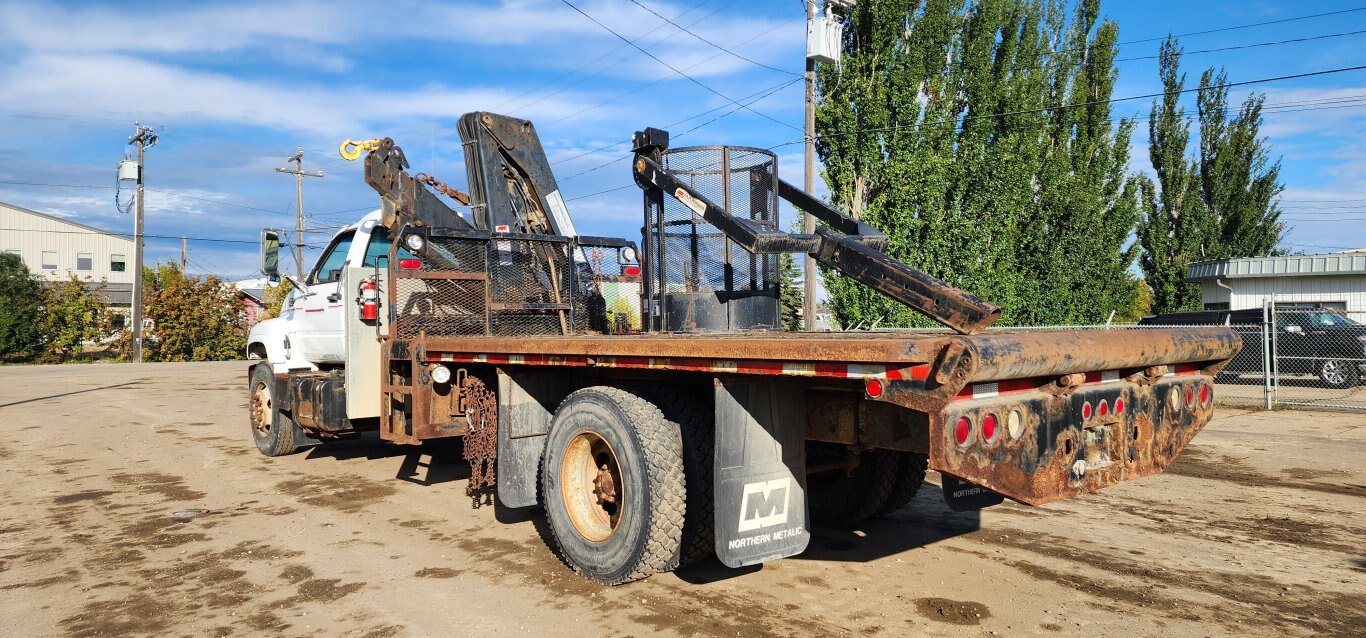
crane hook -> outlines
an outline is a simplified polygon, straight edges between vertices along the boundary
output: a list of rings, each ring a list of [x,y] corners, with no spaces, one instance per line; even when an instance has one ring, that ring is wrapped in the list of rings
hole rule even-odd
[[[341,143],[339,150],[341,157],[349,161],[354,161],[360,158],[362,152],[378,150],[380,143],[380,139],[374,139],[363,141],[356,141],[348,139]]]

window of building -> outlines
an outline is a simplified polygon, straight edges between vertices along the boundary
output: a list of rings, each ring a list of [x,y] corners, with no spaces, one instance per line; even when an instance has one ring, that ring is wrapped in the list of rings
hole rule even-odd
[[[43,270],[56,270],[58,267],[58,253],[55,251],[43,251],[41,266]]]
[[[21,249],[14,248],[5,250],[7,253],[22,257]]]
[[[1204,304],[1204,310],[1226,310],[1230,309],[1230,304],[1227,302],[1210,302]]]
[[[79,271],[89,271],[93,269],[93,257],[92,253],[77,253],[76,258],[76,269]]]
[[[113,272],[125,272],[126,266],[126,259],[124,255],[118,254],[111,254],[110,271]]]

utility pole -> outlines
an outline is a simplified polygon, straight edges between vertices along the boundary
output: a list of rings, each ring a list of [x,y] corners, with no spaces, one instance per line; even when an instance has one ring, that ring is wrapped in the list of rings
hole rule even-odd
[[[131,356],[134,363],[141,363],[143,359],[142,349],[144,280],[143,275],[144,247],[144,151],[156,145],[158,137],[151,127],[145,127],[135,122],[136,131],[134,136],[129,138],[129,144],[135,144],[137,148],[137,181],[135,214],[134,287],[132,303],[132,333]]]
[[[297,222],[295,252],[296,265],[298,277],[302,281],[304,277],[304,259],[303,252],[305,243],[304,238],[304,220],[302,188],[303,184],[302,176],[324,177],[324,171],[306,172],[302,170],[302,163],[303,149],[300,147],[294,156],[287,160],[295,163],[295,167],[291,169],[287,168],[274,168],[278,172],[296,175],[297,211]]]
[[[815,59],[808,53],[805,62],[805,98],[804,191],[814,194],[815,186],[814,110],[815,92]],[[808,253],[803,256],[804,265],[803,272],[804,283],[803,304],[803,330],[814,331],[816,313],[815,309],[816,303],[816,269],[814,260]],[[809,235],[815,233],[815,218],[808,212],[803,210],[803,232]],[[816,15],[816,0],[807,0],[806,9],[808,30]]]
[[[186,272],[187,250],[187,238],[183,235],[181,239],[181,248],[180,267],[182,274]]]

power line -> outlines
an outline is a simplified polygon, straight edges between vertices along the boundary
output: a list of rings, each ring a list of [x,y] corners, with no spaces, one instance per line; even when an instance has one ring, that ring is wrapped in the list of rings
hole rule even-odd
[[[1366,11],[1366,7],[1355,8],[1316,14],[1234,26],[1191,32],[1169,36],[1158,37],[1118,42],[1113,46],[1120,46],[1139,43],[1161,41],[1169,37],[1177,38],[1215,33],[1278,24],[1357,12]]]
[[[88,231],[69,231],[53,230],[6,228],[0,228],[0,231],[9,232],[27,232],[61,234],[79,234],[109,236],[125,238],[131,238],[135,236],[130,233],[102,232]],[[225,243],[256,244],[259,242],[252,240],[237,240],[217,238],[185,237],[190,241]],[[166,239],[180,240],[180,236],[153,235],[144,233],[143,238]]]
[[[613,97],[557,119],[546,122],[544,126],[551,126],[564,121],[575,118],[583,114],[617,102],[626,97],[663,82],[669,78],[659,78],[639,87],[613,96]],[[765,36],[774,31],[796,21],[798,21],[794,18],[773,27],[735,45],[739,47]],[[690,70],[698,67],[720,56],[719,52],[696,63],[684,68],[684,70]]]
[[[1298,43],[1334,38],[1366,33],[1366,29],[1355,31],[1312,36],[1276,41],[1223,47],[1200,50],[1180,52],[1182,56],[1189,55],[1237,50]],[[1115,63],[1156,59],[1161,55],[1148,55],[1114,59]]]
[[[764,68],[794,76],[800,76],[800,74],[759,62],[739,54],[699,35],[676,23],[672,20],[660,14],[637,0],[631,0],[632,3],[655,16],[676,27],[680,30],[713,47],[736,58]]]
[[[740,105],[740,103],[671,65],[591,16],[567,0],[560,0],[565,4],[597,25],[657,62],[700,87],[736,105]],[[797,130],[802,130],[751,108],[745,107],[749,111],[780,125]]]
[[[962,122],[978,119],[1051,112],[1051,111],[1154,98],[1208,90],[1241,86],[1327,75],[1355,71],[1366,70],[1366,65],[1358,65],[1324,70],[1219,84],[1206,87],[1197,87],[1161,92],[1101,100],[1094,100],[1072,104],[1059,104],[1031,109],[978,115],[968,115],[958,118],[885,127],[880,127],[844,132],[815,135],[817,139],[848,136],[864,133],[887,132],[910,128],[917,129],[923,126]],[[766,149],[770,151],[779,147],[805,142],[803,138],[785,142]]]

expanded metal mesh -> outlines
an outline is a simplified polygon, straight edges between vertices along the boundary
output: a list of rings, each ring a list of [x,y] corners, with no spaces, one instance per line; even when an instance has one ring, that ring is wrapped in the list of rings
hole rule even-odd
[[[481,335],[486,333],[485,281],[479,280],[428,279],[396,277],[393,281],[397,303],[394,328],[397,338],[416,338],[423,332],[429,335]]]
[[[652,219],[647,248],[658,259],[654,296],[662,315],[663,331],[729,331],[778,328],[778,256],[751,254],[677,199],[665,196],[663,209]],[[772,227],[777,226],[776,156],[765,150],[733,147],[691,147],[670,150],[663,155],[663,169],[736,217]]]

